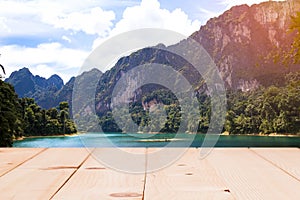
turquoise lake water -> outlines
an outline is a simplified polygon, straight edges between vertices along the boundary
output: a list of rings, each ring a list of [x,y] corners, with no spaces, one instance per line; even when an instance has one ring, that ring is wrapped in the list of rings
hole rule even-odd
[[[201,134],[192,135],[190,134],[136,134],[114,133],[86,133],[80,135],[60,137],[48,137],[28,138],[19,141],[15,141],[13,145],[15,147],[87,147],[115,147],[113,146],[122,147],[184,147],[188,146],[193,147],[208,147],[212,146],[219,147],[300,147],[300,137],[288,137],[256,136],[251,136],[235,135],[225,136],[211,135],[205,139],[205,135]]]

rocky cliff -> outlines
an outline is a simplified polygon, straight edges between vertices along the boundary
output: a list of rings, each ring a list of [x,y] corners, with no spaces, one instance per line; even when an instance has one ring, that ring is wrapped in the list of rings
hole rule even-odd
[[[283,2],[275,2],[271,1],[251,6],[243,5],[234,7],[224,13],[218,17],[209,20],[206,25],[202,26],[199,31],[195,32],[191,37],[200,43],[208,52],[214,60],[220,71],[226,84],[226,87],[232,89],[239,89],[246,91],[254,89],[261,85],[268,86],[266,85],[276,84],[282,80],[282,74],[299,69],[299,66],[295,66],[283,67],[281,63],[274,63],[271,54],[273,52],[278,52],[278,50],[285,50],[289,48],[294,37],[294,33],[290,31],[291,16],[295,16],[296,12],[300,11],[300,1],[291,0]]]
[[[211,19],[196,32],[187,39],[169,47],[158,45],[161,49],[149,48],[145,48],[133,53],[129,56],[121,58],[113,68],[105,73],[99,81],[98,93],[96,95],[96,108],[100,115],[111,108],[113,99],[109,99],[116,84],[125,73],[137,66],[147,63],[159,63],[171,66],[185,76],[197,91],[205,89],[203,79],[197,73],[192,66],[179,56],[175,56],[168,52],[168,50],[176,50],[187,51],[190,49],[184,49],[189,40],[192,39],[202,45],[214,61],[225,83],[225,87],[229,90],[238,90],[247,91],[254,90],[260,86],[281,85],[284,80],[284,75],[292,71],[296,71],[300,69],[300,65],[285,66],[280,62],[274,62],[274,54],[281,53],[289,49],[295,35],[290,29],[291,17],[295,15],[300,9],[300,2],[291,0],[283,2],[274,2],[270,1],[249,7],[248,5],[235,6],[218,17]],[[133,93],[132,102],[142,98],[140,97],[149,91],[149,87],[144,87]],[[137,75],[129,78],[128,82],[135,84],[137,77],[143,75]],[[193,49],[196,58],[201,53],[198,49]],[[121,100],[124,97],[117,97]],[[175,76],[173,81],[176,82]]]

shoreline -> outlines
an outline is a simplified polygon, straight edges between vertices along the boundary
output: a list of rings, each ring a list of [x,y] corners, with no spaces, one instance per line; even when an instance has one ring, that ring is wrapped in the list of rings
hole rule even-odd
[[[300,133],[292,134],[289,133],[285,134],[279,133],[281,134],[276,133],[264,134],[260,134],[256,133],[252,134],[235,134],[223,133],[219,135],[222,136],[257,136],[279,137],[300,137]],[[21,141],[25,139],[30,139],[48,137],[48,138],[55,137],[72,137],[87,133],[88,132],[76,132],[78,133],[70,134],[64,134],[52,135],[46,136],[48,135],[42,136],[44,135],[36,136],[23,136],[12,140],[15,141]],[[139,132],[136,134],[154,134],[152,135],[159,134],[167,134],[165,133],[152,132],[146,133]],[[203,135],[207,135],[204,133],[194,133],[196,134]],[[193,134],[191,133],[185,133],[188,134]],[[125,134],[127,133],[123,133],[121,134]],[[176,134],[178,133],[173,133]]]
[[[215,134],[213,135],[232,136],[262,136],[279,137],[300,137],[300,133],[290,134],[292,133],[273,133],[267,134],[259,133],[243,134],[231,134],[228,132],[224,132],[220,134]],[[137,134],[165,134],[167,133],[153,132],[137,132]],[[186,132],[181,134],[188,134],[190,135],[195,134],[206,135],[206,133],[196,133]],[[121,132],[125,134],[127,133],[125,132]],[[173,133],[176,134],[178,133]]]
[[[224,132],[220,135],[229,136],[235,136],[233,135],[240,136],[263,136],[278,137],[300,137],[300,133],[290,134],[292,133],[271,133],[267,134],[261,133],[243,134],[231,134],[228,132]]]
[[[70,134],[65,134],[51,135],[47,136],[47,135],[42,136],[44,135],[36,136],[24,136],[17,138],[13,139],[13,143],[15,141],[21,141],[25,139],[31,139],[38,138],[49,137],[47,138],[56,137],[71,137],[78,136],[87,132],[76,132],[78,133]]]
[[[268,134],[234,134],[238,136],[244,136],[242,135],[249,136],[261,136],[276,137],[300,137],[300,133],[294,134],[290,134],[286,133],[288,134],[276,133],[272,133]],[[233,136],[235,135],[230,135]]]

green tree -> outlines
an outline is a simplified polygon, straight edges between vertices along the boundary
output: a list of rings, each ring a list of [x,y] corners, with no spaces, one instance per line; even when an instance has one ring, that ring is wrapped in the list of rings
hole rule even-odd
[[[56,135],[60,133],[60,124],[58,120],[56,119],[49,119],[46,124],[46,127],[45,127],[47,131],[48,135]]]
[[[57,109],[53,108],[50,108],[50,109],[46,111],[46,113],[50,118],[51,119],[57,119],[58,113]]]
[[[292,45],[292,50],[290,52],[290,56],[288,57],[291,57],[293,62],[295,63],[299,63],[300,59],[300,12],[297,12],[296,16],[293,16],[292,18],[292,22],[291,29],[295,31],[296,33],[296,35],[294,41]]]
[[[61,111],[64,110],[68,111],[69,110],[69,106],[68,102],[60,102],[59,106],[59,110]]]
[[[60,119],[60,123],[62,124],[62,133],[65,134],[66,132],[66,122],[68,118],[68,112],[65,110],[61,110],[59,115]]]
[[[61,109],[59,113],[55,108],[47,110],[43,109],[34,102],[34,99],[26,98],[18,99],[18,98],[14,90],[13,86],[0,80],[0,146],[12,146],[13,140],[15,138],[20,137],[24,134],[26,136],[39,135],[37,136],[48,135],[52,135],[65,133],[66,134],[76,133],[77,131],[76,127],[74,123],[69,116],[69,106],[67,102],[62,102],[59,107]]]
[[[22,114],[24,111],[25,131],[24,131],[26,136],[37,135],[39,136],[44,135],[50,135],[67,134],[76,133],[77,131],[76,127],[73,121],[70,119],[68,110],[69,106],[67,102],[62,102],[59,107],[62,110],[58,111],[55,107],[48,110],[42,109],[35,103],[33,99],[24,98],[20,100],[22,107]]]
[[[7,147],[12,146],[13,138],[22,134],[22,119],[20,115],[19,114],[20,107],[17,96],[12,86],[0,80],[0,146],[5,147]]]
[[[5,70],[3,65],[0,64],[0,68],[1,68],[4,74],[5,74]],[[0,78],[1,80],[2,76],[0,73]],[[0,53],[0,55],[1,55],[1,54]]]
[[[59,111],[60,109],[59,116],[59,121],[61,125],[61,132],[64,134],[69,134],[76,133],[77,131],[76,127],[74,123],[70,118],[69,110],[69,106],[68,102],[61,102],[59,105]]]

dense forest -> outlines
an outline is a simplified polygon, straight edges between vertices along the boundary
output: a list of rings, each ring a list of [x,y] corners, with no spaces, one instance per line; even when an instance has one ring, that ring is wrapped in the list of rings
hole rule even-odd
[[[77,131],[74,123],[69,117],[69,106],[67,102],[61,102],[58,108],[52,108],[47,110],[43,109],[35,103],[34,99],[28,98],[18,98],[15,92],[13,87],[11,85],[0,80],[0,146],[12,146],[13,140],[19,138],[23,136],[37,136],[46,135],[69,134],[76,133]]]
[[[259,90],[245,93],[239,91],[228,93],[228,106],[225,126],[225,130],[232,134],[243,134],[262,133],[266,134],[273,133],[300,133],[300,73],[296,73],[294,74],[290,74],[286,76],[286,80],[287,84],[283,87],[272,86],[267,88],[260,88]]]
[[[227,111],[225,125],[223,131],[227,131],[231,134],[251,134],[288,133],[293,134],[300,133],[300,72],[286,75],[286,85],[281,87],[277,86],[273,86],[265,88],[262,87],[257,90],[248,92],[236,91],[227,91]],[[126,131],[155,132],[177,132],[182,121],[182,116],[180,104],[174,95],[169,91],[165,89],[159,89],[145,95],[140,102],[131,103],[129,108],[132,119],[126,119],[125,115],[117,115],[121,118],[124,116],[120,121],[124,122],[121,128],[115,123],[112,112],[108,112],[105,116],[100,117],[100,121],[103,131],[110,132]],[[209,127],[211,112],[211,100],[208,95],[202,94],[197,97],[198,102],[194,102],[188,109],[191,118],[187,120],[186,128],[187,132],[194,132],[195,128],[194,126],[198,126],[197,133],[206,133]],[[199,116],[195,121],[195,117],[191,115],[192,111],[196,106],[199,108]],[[138,130],[133,129],[133,127],[128,127],[128,120],[133,120],[138,126]],[[151,104],[155,105],[154,110],[151,106],[145,107],[145,104]],[[165,110],[166,116],[162,115],[162,110]],[[160,120],[159,117],[165,117]]]

